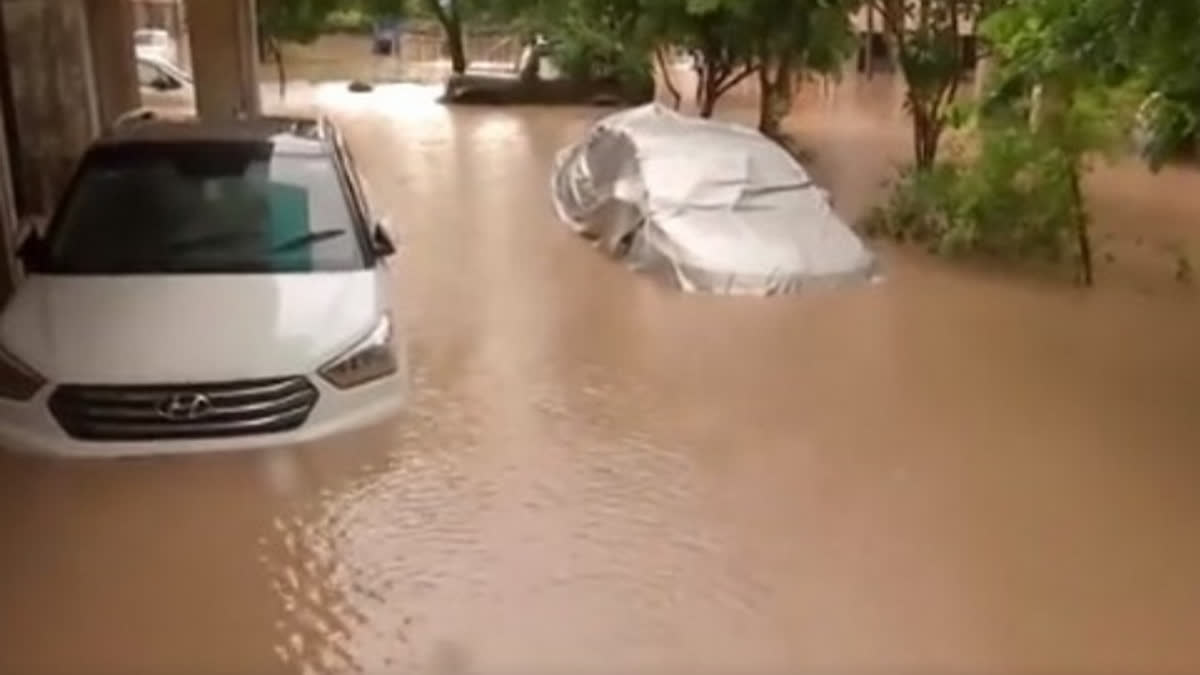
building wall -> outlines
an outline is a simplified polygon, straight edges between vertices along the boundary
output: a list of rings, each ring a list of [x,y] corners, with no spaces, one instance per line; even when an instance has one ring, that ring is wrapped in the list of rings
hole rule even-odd
[[[86,14],[89,28],[89,41],[96,85],[97,101],[100,120],[103,125],[110,124],[122,114],[140,105],[140,99],[134,55],[132,8],[128,0],[85,0]]]
[[[257,74],[257,55],[254,0],[191,0],[187,6],[190,43],[194,54],[192,72],[195,81],[197,114],[202,117],[215,119],[236,117],[240,115],[255,116],[260,113],[261,105]]]

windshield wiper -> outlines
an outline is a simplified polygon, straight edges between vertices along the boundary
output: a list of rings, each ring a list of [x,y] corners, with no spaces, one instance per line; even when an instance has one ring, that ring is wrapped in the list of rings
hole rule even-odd
[[[171,242],[168,246],[175,250],[188,250],[233,242],[241,240],[261,237],[260,233],[244,231],[217,233],[182,241]],[[314,231],[298,237],[285,241],[271,248],[270,253],[283,252],[317,243],[344,235],[347,231],[331,229]]]
[[[312,245],[327,240],[342,236],[346,234],[346,230],[340,229],[332,229],[328,230],[319,230],[311,232],[303,236],[288,240],[277,245],[271,249],[272,253],[284,252],[294,249]]]

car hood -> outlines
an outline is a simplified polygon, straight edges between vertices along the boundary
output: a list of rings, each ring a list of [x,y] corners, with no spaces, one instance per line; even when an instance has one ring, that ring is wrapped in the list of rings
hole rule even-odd
[[[32,276],[23,283],[0,318],[0,341],[6,350],[53,381],[89,384],[162,383],[254,379],[311,372],[349,347],[369,331],[386,308],[382,274],[374,271],[269,275],[202,275],[102,277]]]

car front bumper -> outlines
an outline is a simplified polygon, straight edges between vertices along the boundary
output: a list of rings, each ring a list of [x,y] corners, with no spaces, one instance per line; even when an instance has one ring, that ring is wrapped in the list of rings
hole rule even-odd
[[[39,455],[84,458],[111,458],[251,450],[311,443],[381,423],[399,413],[405,405],[408,395],[407,377],[403,368],[399,373],[349,390],[339,390],[314,374],[309,379],[319,392],[318,400],[305,422],[293,430],[266,434],[251,434],[218,438],[174,439],[138,441],[99,441],[81,440],[68,435],[51,413],[48,401],[56,385],[50,383],[27,402],[0,400],[0,449]]]

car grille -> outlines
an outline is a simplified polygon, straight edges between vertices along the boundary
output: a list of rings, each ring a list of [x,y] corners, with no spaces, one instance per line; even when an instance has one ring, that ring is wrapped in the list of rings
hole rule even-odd
[[[66,432],[76,439],[98,441],[127,441],[218,438],[250,434],[278,433],[295,429],[306,421],[318,398],[318,392],[305,377],[297,377],[218,383],[131,386],[65,385],[57,387],[48,401],[51,413]]]

